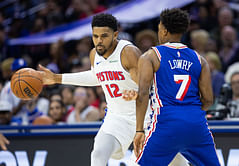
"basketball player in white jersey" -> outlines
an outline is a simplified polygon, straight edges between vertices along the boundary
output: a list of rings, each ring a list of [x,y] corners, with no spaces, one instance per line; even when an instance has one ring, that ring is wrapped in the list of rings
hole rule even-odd
[[[101,127],[95,138],[94,147],[91,156],[91,166],[106,166],[109,158],[120,159],[122,158],[132,142],[135,134],[136,116],[136,105],[135,100],[127,101],[122,98],[123,90],[133,90],[137,91],[138,87],[137,84],[137,64],[139,57],[141,54],[140,50],[129,42],[124,40],[117,41],[118,30],[117,32],[117,20],[111,14],[99,14],[94,16],[92,21],[93,41],[95,48],[92,49],[90,53],[91,66],[91,70],[83,72],[66,74],[55,74],[40,65],[39,67],[42,71],[43,79],[43,83],[49,85],[58,83],[85,86],[97,86],[101,85],[105,94],[107,105],[107,114]]]

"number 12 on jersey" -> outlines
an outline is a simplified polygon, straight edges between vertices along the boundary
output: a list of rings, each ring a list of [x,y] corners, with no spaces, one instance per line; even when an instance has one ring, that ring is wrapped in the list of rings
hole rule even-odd
[[[174,81],[178,84],[182,83],[181,84],[181,85],[176,95],[176,99],[180,100],[181,101],[183,100],[187,92],[191,82],[191,76],[189,75],[174,75]]]
[[[122,96],[122,93],[119,93],[119,88],[117,84],[113,84],[107,85],[108,84],[105,85],[108,91],[110,96],[113,98]]]

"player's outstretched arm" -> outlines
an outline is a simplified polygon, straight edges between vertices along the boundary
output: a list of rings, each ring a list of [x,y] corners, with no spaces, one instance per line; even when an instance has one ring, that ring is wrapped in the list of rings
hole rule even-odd
[[[9,141],[4,135],[0,134],[0,145],[2,149],[3,150],[7,150],[6,144],[7,144],[11,143]]]
[[[76,73],[72,73],[56,74],[52,72],[48,69],[40,65],[39,64],[39,68],[42,75],[44,85],[61,84],[75,85],[80,86],[99,86],[100,84],[97,79],[92,70],[85,71]]]
[[[42,74],[43,82],[44,85],[61,84],[75,85],[80,86],[99,86],[100,84],[94,72],[93,66],[94,62],[94,60],[95,50],[93,49],[90,54],[91,65],[92,69],[90,70],[76,73],[72,73],[56,74],[52,72],[48,69],[44,67],[41,65],[39,65],[40,73]]]
[[[200,97],[202,104],[202,110],[208,110],[208,109],[213,103],[213,93],[211,83],[211,78],[209,66],[206,60],[201,56],[201,63],[202,67],[199,82],[199,87],[201,98]]]
[[[39,64],[39,66],[38,66],[40,70],[41,76],[42,74],[43,84],[46,85],[50,85],[59,83],[59,85],[62,81],[62,75],[60,74],[56,74],[52,72],[48,69]]]

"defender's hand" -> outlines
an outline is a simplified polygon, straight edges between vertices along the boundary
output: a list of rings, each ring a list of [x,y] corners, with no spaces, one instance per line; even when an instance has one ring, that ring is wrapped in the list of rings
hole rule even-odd
[[[143,149],[143,146],[145,138],[145,134],[142,132],[136,132],[136,134],[134,138],[134,143],[133,141],[134,145],[134,152],[136,156],[137,157],[138,157],[140,153]]]
[[[124,90],[122,96],[124,100],[128,101],[132,100],[136,100],[136,99],[138,95],[138,93],[134,90]]]

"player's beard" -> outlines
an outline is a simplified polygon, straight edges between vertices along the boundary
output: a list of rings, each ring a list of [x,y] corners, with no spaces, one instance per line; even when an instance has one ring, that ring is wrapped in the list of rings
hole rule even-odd
[[[106,47],[102,45],[98,45],[96,46],[96,51],[98,55],[103,56],[104,56],[104,55],[109,49],[110,48],[112,47],[113,43],[113,41],[112,41],[109,46],[108,49],[104,48]],[[97,47],[98,47],[101,46],[101,49],[98,49]]]

